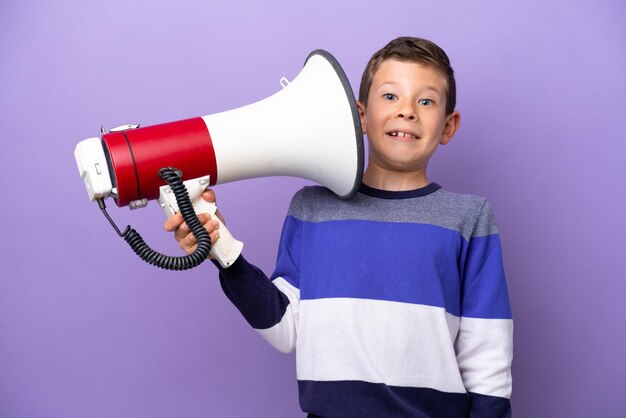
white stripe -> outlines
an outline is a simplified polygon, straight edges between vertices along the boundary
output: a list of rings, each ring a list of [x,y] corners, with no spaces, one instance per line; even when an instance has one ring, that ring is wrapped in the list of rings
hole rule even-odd
[[[280,276],[273,280],[273,284],[283,293],[288,297],[290,303],[279,323],[267,329],[257,329],[260,335],[276,349],[284,353],[292,352],[295,349],[297,336],[296,330],[298,325],[299,317],[299,304],[300,291]]]
[[[473,392],[486,395],[510,398],[512,389],[511,366],[513,351],[513,321],[509,319],[486,319],[461,317],[460,328],[456,343],[457,359],[467,390]]]
[[[289,283],[288,281],[281,277],[276,277],[272,282],[277,288],[289,298],[290,302],[298,305],[300,300],[300,290],[294,286]]]
[[[436,307],[396,302],[343,298],[301,300],[300,309],[299,337],[297,343],[297,374],[299,380],[329,381],[356,380],[405,387],[427,387],[447,392],[464,393],[465,389],[456,361],[454,342],[458,330],[459,318],[446,313],[444,309]]]

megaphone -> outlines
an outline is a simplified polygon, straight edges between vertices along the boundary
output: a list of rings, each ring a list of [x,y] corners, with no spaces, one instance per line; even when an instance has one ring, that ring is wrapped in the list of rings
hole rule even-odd
[[[220,113],[150,126],[123,125],[106,132],[103,128],[101,137],[88,138],[76,145],[75,158],[90,200],[96,201],[113,227],[144,261],[162,268],[182,270],[197,266],[210,254],[224,267],[230,266],[240,254],[243,244],[233,238],[224,226],[220,224],[220,237],[214,246],[195,214],[205,212],[215,214],[216,206],[201,199],[202,192],[210,186],[245,179],[272,176],[291,176],[309,179],[324,186],[345,200],[355,194],[362,180],[364,157],[363,137],[358,110],[350,84],[338,61],[327,51],[315,50],[308,56],[300,73],[290,83],[284,76],[280,81],[282,90],[256,103]],[[119,207],[128,206],[132,209],[144,207],[148,201],[157,199],[167,216],[180,212],[199,242],[195,253],[178,257],[165,256],[149,248],[137,233],[128,226],[123,234],[107,214],[104,200],[111,196]]]

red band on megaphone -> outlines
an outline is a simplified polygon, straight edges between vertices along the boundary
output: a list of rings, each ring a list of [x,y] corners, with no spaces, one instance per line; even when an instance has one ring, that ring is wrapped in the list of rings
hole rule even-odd
[[[209,175],[211,186],[217,182],[217,165],[212,141],[205,122],[201,117],[184,120],[105,134],[102,138],[106,149],[113,173],[117,196],[116,202],[118,206],[126,206],[132,201],[145,198],[149,200],[157,199],[159,195],[159,187],[165,184],[158,174],[160,169],[166,167],[175,167],[183,172],[183,181]]]

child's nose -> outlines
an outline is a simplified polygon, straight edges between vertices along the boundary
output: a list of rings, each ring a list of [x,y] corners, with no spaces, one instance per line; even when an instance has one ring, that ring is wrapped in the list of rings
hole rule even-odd
[[[411,121],[412,121],[416,120],[417,116],[417,112],[415,110],[411,105],[407,103],[403,103],[398,110],[397,117],[400,119],[407,119]]]
[[[417,117],[415,112],[411,110],[405,109],[399,112],[398,111],[397,117],[400,119],[407,119],[411,121],[415,121]]]

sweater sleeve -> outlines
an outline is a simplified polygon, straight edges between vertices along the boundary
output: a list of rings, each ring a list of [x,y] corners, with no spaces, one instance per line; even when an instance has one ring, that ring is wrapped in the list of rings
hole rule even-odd
[[[300,297],[299,284],[299,254],[301,230],[301,223],[289,214],[284,223],[279,246],[276,269],[271,280],[258,268],[241,256],[228,268],[223,268],[214,262],[220,271],[220,283],[226,295],[237,308],[252,327],[277,350],[286,353],[295,350]],[[296,204],[297,198],[293,197],[292,208]]]
[[[470,396],[471,404],[470,418],[502,418],[511,416],[510,398],[512,386],[511,369],[513,350],[512,336],[513,325],[506,281],[503,266],[500,240],[491,206],[485,201],[470,238],[461,265],[462,296],[460,326],[455,345],[457,360],[464,384]]]

